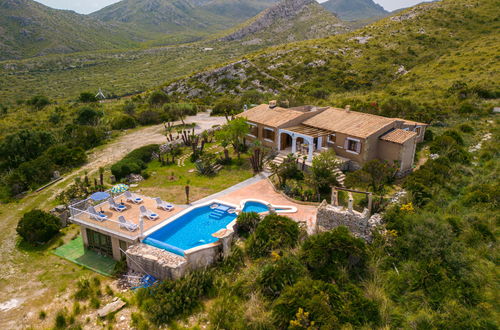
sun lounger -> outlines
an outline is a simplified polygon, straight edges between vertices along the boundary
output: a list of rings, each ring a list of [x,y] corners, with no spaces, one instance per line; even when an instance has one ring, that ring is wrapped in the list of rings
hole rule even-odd
[[[138,229],[138,225],[127,221],[124,217],[125,216],[120,216],[119,215],[118,220],[120,224],[120,228],[122,228],[126,229],[130,231],[134,231]]]
[[[143,201],[143,199],[139,197],[137,197],[134,193],[133,195],[130,191],[126,191],[125,194],[126,200],[132,202],[136,204],[142,203]]]
[[[119,212],[125,211],[127,209],[124,205],[116,203],[113,198],[109,198],[108,203],[109,201],[110,209],[111,209],[115,210]]]
[[[155,202],[156,200],[157,208],[162,209],[168,211],[172,211],[174,209],[174,205],[171,204],[164,201],[159,198],[154,198]]]
[[[101,222],[105,220],[107,220],[107,216],[101,213],[98,213],[93,206],[89,206],[91,207],[88,207],[87,211],[90,215],[91,219],[93,219]]]
[[[149,219],[150,220],[156,220],[159,216],[159,215],[154,213],[149,210],[147,210],[145,206],[140,206],[140,215],[141,217],[145,217]]]

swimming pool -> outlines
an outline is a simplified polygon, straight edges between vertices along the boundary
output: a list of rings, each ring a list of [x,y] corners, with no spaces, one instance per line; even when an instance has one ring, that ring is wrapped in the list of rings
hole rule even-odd
[[[229,213],[234,207],[216,202],[207,205],[195,208],[177,218],[171,222],[152,233],[142,241],[146,244],[151,245],[174,253],[183,256],[185,255],[185,251],[203,245],[217,242],[218,238],[211,236],[221,229],[225,228],[236,219],[237,215],[234,213]]]
[[[266,202],[258,200],[252,200],[246,199],[248,200],[244,200],[240,203],[243,205],[242,210],[242,212],[254,212],[259,213],[268,212],[269,210],[268,205],[270,204]],[[298,210],[294,207],[290,206],[281,206],[273,205],[274,208],[276,212],[281,213],[293,213],[297,211]]]

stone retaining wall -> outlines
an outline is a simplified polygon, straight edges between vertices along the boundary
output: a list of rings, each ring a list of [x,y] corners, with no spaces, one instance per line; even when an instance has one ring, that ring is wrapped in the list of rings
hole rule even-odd
[[[381,224],[381,216],[375,213],[371,218],[368,209],[366,209],[361,213],[354,210],[349,210],[341,206],[334,206],[330,205],[325,201],[323,201],[317,211],[317,231],[320,232],[330,230],[340,226],[345,226],[357,237],[362,238],[367,241],[371,241],[372,237],[372,232],[377,226]]]
[[[126,251],[127,257],[127,265],[129,269],[139,273],[145,273],[153,276],[159,279],[179,279],[185,274],[188,269],[188,263],[186,258],[180,256],[164,250],[148,245],[141,243],[130,246]]]

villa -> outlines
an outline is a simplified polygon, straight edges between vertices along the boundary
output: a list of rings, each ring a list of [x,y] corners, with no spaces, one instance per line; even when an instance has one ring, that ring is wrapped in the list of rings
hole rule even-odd
[[[411,171],[413,165],[417,143],[423,141],[427,124],[396,118],[390,118],[353,111],[348,106],[344,109],[329,107],[304,106],[291,108],[278,107],[274,100],[268,104],[263,104],[247,110],[237,116],[246,119],[251,128],[247,141],[260,140],[262,144],[278,151],[282,154],[298,154],[307,157],[307,164],[310,165],[314,155],[329,149],[333,149],[340,160],[345,164],[346,169],[354,170],[359,168],[365,163],[375,158],[399,165],[399,174],[403,175]]]

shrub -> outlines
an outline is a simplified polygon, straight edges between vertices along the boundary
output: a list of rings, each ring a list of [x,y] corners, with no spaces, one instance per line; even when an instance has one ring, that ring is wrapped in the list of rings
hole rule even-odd
[[[70,148],[64,145],[58,145],[50,148],[45,152],[47,156],[51,159],[54,164],[61,168],[68,168],[75,167],[81,165],[87,161],[87,157],[84,150],[79,147],[74,148]]]
[[[33,130],[23,130],[6,136],[0,143],[0,167],[7,168],[14,168],[23,163],[38,157],[55,142],[54,137],[49,132]]]
[[[258,213],[254,212],[244,212],[240,213],[237,219],[236,226],[236,233],[241,237],[247,237],[252,233],[253,233],[258,224],[260,220],[260,217]]]
[[[160,114],[156,111],[150,110],[146,110],[141,112],[138,116],[138,122],[142,125],[149,125],[161,123],[162,121]]]
[[[70,124],[65,127],[64,132],[66,141],[68,146],[73,147],[80,147],[86,150],[90,149],[97,146],[105,139],[106,135],[103,129],[99,127],[95,127],[87,125]]]
[[[256,258],[266,256],[272,251],[278,249],[284,249],[294,247],[297,243],[299,235],[299,228],[297,223],[291,219],[287,217],[272,214],[267,216],[258,224],[254,233],[250,237],[247,243],[248,252],[251,257]]]
[[[17,226],[16,231],[26,242],[37,244],[46,243],[57,234],[58,234],[61,228],[61,223],[59,219],[49,213],[35,209],[24,214]]]
[[[45,107],[50,104],[50,102],[48,98],[44,96],[38,95],[36,95],[26,102],[26,104],[32,106],[34,109],[39,110],[43,109]]]
[[[453,138],[458,145],[462,146],[464,145],[464,141],[463,138],[459,132],[455,130],[446,130],[442,135],[444,136],[448,136],[452,138]]]
[[[93,93],[89,92],[82,92],[79,97],[78,100],[83,103],[88,103],[97,102],[97,98],[96,97]]]
[[[307,271],[303,264],[294,256],[287,256],[281,257],[276,261],[268,264],[263,267],[257,281],[264,295],[271,298],[275,298],[279,296],[284,288],[287,286],[295,284],[298,280],[306,275]]]
[[[380,314],[376,303],[363,297],[362,291],[352,285],[346,286],[342,291],[336,285],[317,280],[304,279],[291,286],[287,287],[276,301],[273,307],[273,313],[276,323],[279,328],[286,328],[292,320],[296,320],[296,316],[300,309],[308,314],[308,321],[313,322],[316,327],[322,329],[333,329],[340,328],[340,324],[348,324],[358,326],[369,323],[376,326],[380,321]]]
[[[162,91],[155,91],[151,93],[148,99],[148,101],[149,105],[154,106],[161,106],[166,103],[169,102],[170,98],[167,94]]]
[[[470,125],[466,124],[461,124],[459,127],[460,131],[464,132],[465,133],[471,133],[475,130]]]
[[[80,125],[84,125],[97,126],[101,117],[104,115],[102,111],[96,110],[90,107],[86,106],[81,108],[77,111],[77,115],[75,119],[75,123]]]
[[[206,271],[200,271],[191,273],[176,281],[164,281],[154,287],[146,289],[139,289],[136,297],[141,310],[147,314],[152,322],[158,325],[169,323],[179,316],[190,314],[196,307],[200,306],[200,300],[208,295],[213,287],[213,273]]]
[[[129,115],[122,114],[114,117],[111,121],[111,125],[112,129],[117,130],[135,128],[137,124],[136,120],[131,116]]]
[[[66,328],[67,322],[66,317],[66,313],[63,311],[58,311],[58,312],[55,319],[55,328],[58,329],[62,329]]]
[[[319,279],[327,281],[336,280],[348,275],[350,279],[360,279],[366,271],[366,263],[368,258],[364,241],[351,235],[349,231],[346,227],[340,226],[331,231],[322,233],[308,237],[302,245],[300,256],[302,262],[308,269],[314,279]],[[345,270],[348,274],[342,274]]]
[[[133,151],[126,155],[123,159],[112,165],[111,170],[112,173],[118,180],[124,178],[130,174],[140,174],[147,166],[146,164],[152,160],[153,153],[158,151],[160,145],[152,144],[137,149]]]

